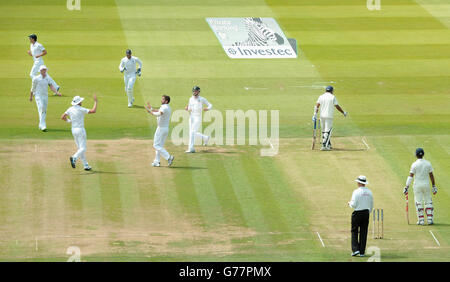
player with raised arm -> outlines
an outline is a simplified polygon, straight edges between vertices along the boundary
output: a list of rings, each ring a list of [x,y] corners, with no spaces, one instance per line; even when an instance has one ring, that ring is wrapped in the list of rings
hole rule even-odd
[[[133,90],[136,79],[136,75],[141,76],[142,65],[142,61],[138,58],[132,55],[132,51],[129,49],[126,50],[126,55],[121,61],[119,67],[120,72],[124,73],[125,92],[128,98],[128,106],[130,109],[133,105],[135,99],[134,98]],[[136,65],[137,63],[139,66],[136,70]]]
[[[313,122],[316,122],[318,112],[320,108],[320,123],[322,130],[322,145],[321,150],[327,151],[332,149],[331,142],[331,137],[333,121],[334,107],[346,117],[348,113],[343,110],[339,105],[337,99],[333,93],[334,89],[331,85],[326,87],[326,92],[319,97],[314,108],[314,113],[312,118]]]
[[[39,116],[39,129],[45,132],[47,131],[46,122],[46,114],[48,102],[48,86],[56,95],[61,96],[61,93],[53,86],[54,82],[52,78],[47,74],[47,66],[43,65],[39,67],[40,74],[34,77],[32,81],[32,85],[30,93],[29,101],[32,102],[34,95],[37,107]]]
[[[202,138],[205,146],[208,144],[210,137],[202,134],[199,130],[202,123],[202,112],[207,111],[212,109],[212,104],[209,103],[206,98],[199,95],[200,91],[200,87],[194,86],[192,90],[192,97],[190,97],[188,104],[184,109],[190,112],[190,118],[189,122],[190,128],[189,132],[190,134],[189,143],[189,147],[186,153],[195,153],[194,145],[195,143],[195,138],[198,137]],[[202,108],[204,104],[207,108]]]
[[[431,190],[434,196],[437,192],[437,188],[435,183],[435,179],[433,173],[433,169],[431,163],[423,158],[424,154],[424,150],[421,148],[416,148],[416,154],[417,160],[412,164],[409,175],[406,181],[406,185],[403,194],[408,195],[409,186],[410,186],[414,178],[413,190],[414,192],[414,198],[418,220],[417,225],[424,225],[424,205],[427,218],[428,225],[432,225],[434,223],[433,220],[434,206],[433,208],[432,197],[430,191],[430,181],[431,179],[432,188]]]
[[[76,162],[80,157],[84,166],[84,170],[88,171],[92,169],[91,168],[88,163],[85,156],[86,148],[86,143],[87,139],[86,132],[84,126],[84,116],[87,114],[92,114],[96,113],[97,107],[97,99],[96,95],[93,95],[94,105],[92,109],[89,109],[82,107],[82,101],[85,99],[76,95],[71,102],[72,106],[61,116],[61,119],[72,124],[71,126],[72,134],[78,149],[74,155],[69,158],[72,168],[76,168]]]
[[[166,95],[162,95],[161,105],[159,109],[155,109],[147,102],[146,111],[157,118],[157,128],[154,135],[154,139],[155,159],[151,165],[154,167],[160,167],[160,158],[161,156],[168,161],[168,166],[172,165],[174,157],[168,153],[164,147],[165,141],[168,135],[169,131],[169,126],[171,113],[171,109],[169,105],[170,101],[170,97]]]

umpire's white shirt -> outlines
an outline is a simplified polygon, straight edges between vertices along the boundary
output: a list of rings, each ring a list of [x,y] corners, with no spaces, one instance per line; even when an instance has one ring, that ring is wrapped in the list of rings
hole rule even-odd
[[[352,198],[350,202],[349,201],[349,206],[355,210],[356,211],[365,210],[369,210],[369,212],[372,212],[373,206],[373,195],[370,189],[366,187],[359,187],[359,188],[353,191]]]
[[[433,172],[433,170],[432,166],[430,162],[424,159],[417,159],[412,165],[410,170],[411,171],[409,172],[414,174],[414,183],[413,187],[420,187],[429,188],[430,184],[429,173]]]
[[[163,112],[163,114],[157,117],[157,123],[158,127],[169,127],[170,120],[171,110],[170,106],[167,104],[163,104],[159,109],[159,111]]]
[[[338,105],[338,102],[335,96],[335,95],[332,94],[328,92],[327,92],[319,96],[319,97],[317,101],[320,105],[320,117],[323,118],[333,118],[335,105]]]
[[[43,64],[43,60],[42,56],[38,58],[34,57],[37,55],[38,55],[42,54],[45,49],[43,45],[37,42],[33,43],[35,44],[30,44],[30,50],[34,61],[42,62]]]
[[[71,119],[72,129],[79,128],[83,128],[84,130],[84,116],[89,113],[89,109],[80,106],[80,105],[76,105],[71,107],[64,113],[68,115],[69,115],[70,119]]]
[[[32,85],[31,90],[35,96],[46,97],[48,97],[48,89],[49,85],[53,83],[53,79],[47,74],[45,78],[44,79],[40,73],[39,75],[35,76],[32,81]]]
[[[119,66],[119,70],[122,71],[124,70],[124,75],[128,75],[127,76],[136,74],[136,64],[139,64],[139,68],[142,68],[142,62],[139,58],[132,56],[129,60],[128,57],[124,57],[121,61],[120,65]]]
[[[209,103],[206,98],[199,96],[196,99],[193,95],[189,100],[188,109],[191,113],[192,116],[201,117],[203,110],[203,105],[206,105],[209,111],[212,107],[212,104]]]

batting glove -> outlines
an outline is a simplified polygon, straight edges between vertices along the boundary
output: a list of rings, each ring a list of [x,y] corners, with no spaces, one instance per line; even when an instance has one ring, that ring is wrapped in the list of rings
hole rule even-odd
[[[316,121],[317,117],[316,115],[313,115],[312,120],[314,123]]]
[[[433,184],[432,191],[432,192],[434,196],[437,192],[437,187],[434,185]]]
[[[344,111],[344,114],[343,114],[345,118],[348,114],[348,112]]]
[[[408,191],[409,187],[405,186],[407,187],[404,187],[404,192],[403,190],[404,195],[408,195]]]

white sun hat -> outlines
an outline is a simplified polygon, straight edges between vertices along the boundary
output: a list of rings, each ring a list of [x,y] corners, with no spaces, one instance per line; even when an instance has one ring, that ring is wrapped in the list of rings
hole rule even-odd
[[[71,104],[73,105],[77,105],[83,101],[84,99],[84,98],[79,96],[75,96],[72,101]]]
[[[356,179],[354,180],[357,182],[365,185],[369,184],[369,183],[366,178],[366,176],[362,175],[361,175]]]
[[[47,67],[44,65],[41,65],[39,69],[40,72],[42,70],[45,69],[47,70]]]

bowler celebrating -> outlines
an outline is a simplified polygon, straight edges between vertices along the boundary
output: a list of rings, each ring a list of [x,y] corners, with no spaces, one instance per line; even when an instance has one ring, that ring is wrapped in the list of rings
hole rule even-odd
[[[48,86],[56,95],[61,96],[61,94],[55,89],[53,80],[47,73],[47,66],[43,65],[39,67],[40,75],[35,76],[32,81],[32,85],[29,99],[31,103],[34,95],[38,111],[39,117],[39,129],[45,132],[47,131],[46,124],[46,113],[48,102]]]
[[[141,76],[142,62],[139,58],[132,56],[132,52],[129,48],[126,51],[126,56],[121,61],[119,67],[120,72],[123,72],[124,74],[125,91],[128,98],[128,107],[131,108],[134,102],[133,90],[136,79],[136,74]],[[140,65],[136,71],[136,64]]]
[[[168,166],[172,165],[174,157],[168,153],[164,147],[164,144],[169,132],[169,126],[171,113],[171,109],[169,105],[170,101],[170,97],[166,95],[162,95],[161,106],[159,109],[153,109],[148,102],[146,108],[147,112],[157,117],[157,128],[154,135],[154,144],[153,146],[156,150],[155,154],[155,158],[152,164],[153,167],[160,167],[160,156],[161,156],[168,161]]]
[[[39,73],[40,69],[41,66],[44,65],[43,56],[47,55],[47,52],[43,45],[38,42],[37,41],[37,36],[36,34],[32,34],[28,36],[28,37],[30,41],[30,50],[27,51],[28,54],[33,57],[34,62],[30,74],[31,79],[32,79]],[[55,81],[52,81],[52,84],[59,92],[60,86],[57,85]]]
[[[333,120],[334,110],[334,106],[339,111],[346,117],[348,112],[344,112],[342,108],[338,105],[338,101],[333,93],[334,90],[332,86],[326,86],[326,93],[322,94],[318,99],[314,108],[314,114],[312,118],[313,122],[317,119],[317,113],[320,108],[320,122],[322,130],[322,145],[321,150],[331,150],[332,148],[330,140],[331,138]]]
[[[78,149],[74,155],[69,158],[72,168],[76,168],[76,162],[80,157],[84,166],[84,170],[88,171],[92,169],[91,168],[88,163],[85,156],[86,148],[86,132],[84,126],[84,118],[85,114],[92,114],[96,113],[97,105],[97,98],[95,94],[93,97],[94,101],[94,105],[92,109],[89,109],[82,107],[82,101],[85,99],[76,95],[71,102],[72,106],[61,116],[61,119],[67,122],[72,123],[72,134]]]
[[[210,110],[213,106],[204,98],[199,95],[200,91],[200,87],[194,86],[192,90],[193,94],[189,100],[188,105],[184,108],[190,112],[190,121],[189,123],[190,127],[190,131],[189,147],[186,153],[195,153],[194,145],[196,137],[201,137],[206,146],[210,138],[210,137],[199,132],[199,129],[202,123],[202,112]],[[203,108],[203,105],[206,105],[206,108]]]
[[[404,189],[404,194],[407,195],[409,187],[414,177],[414,184],[413,186],[415,203],[418,220],[417,225],[424,225],[424,205],[425,207],[425,213],[426,211],[428,225],[433,225],[433,212],[434,210],[432,201],[432,197],[430,191],[430,179],[432,186],[432,192],[434,196],[437,192],[437,190],[433,173],[433,169],[431,163],[423,158],[424,154],[424,150],[421,148],[416,148],[416,154],[417,160],[413,163],[411,167],[409,176],[407,177],[406,186]]]

